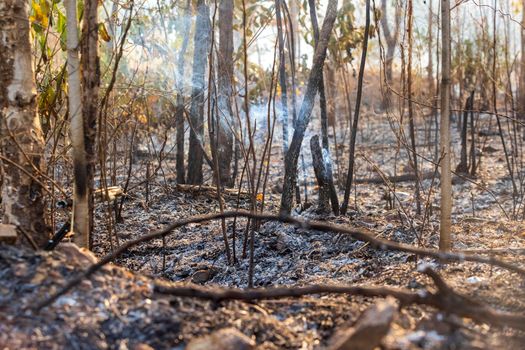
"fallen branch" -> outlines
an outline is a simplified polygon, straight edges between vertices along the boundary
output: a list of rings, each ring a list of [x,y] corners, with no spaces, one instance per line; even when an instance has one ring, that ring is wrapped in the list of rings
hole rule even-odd
[[[320,294],[340,294],[371,297],[394,297],[404,306],[415,304],[431,306],[442,311],[471,319],[478,322],[500,327],[506,326],[525,331],[525,315],[501,312],[453,291],[437,273],[429,267],[423,267],[420,271],[432,279],[437,288],[437,292],[421,291],[415,293],[405,289],[385,287],[349,286],[325,285],[316,285],[300,287],[283,287],[259,289],[246,289],[208,288],[195,285],[190,286],[164,282],[154,284],[154,292],[181,297],[188,297],[209,300],[217,303],[230,300],[253,301],[257,300],[274,299]]]
[[[417,180],[416,179],[416,175],[412,173],[407,174],[403,174],[395,176],[388,176],[387,178],[389,182],[394,183],[413,181]],[[355,180],[355,183],[362,184],[384,184],[385,180],[381,175],[376,177],[366,178],[360,178]],[[422,180],[427,179],[431,179],[436,175],[434,171],[426,172],[421,174],[418,179]]]
[[[208,197],[217,198],[217,187],[213,186],[203,185],[179,184],[177,184],[176,187],[179,192],[189,193],[193,195],[204,195]],[[243,199],[249,199],[252,195],[246,191],[238,191],[238,189],[221,188],[221,195],[229,197],[235,199],[239,196]]]
[[[417,255],[421,257],[428,257],[437,259],[443,262],[460,262],[467,261],[487,264],[500,267],[525,276],[525,269],[505,262],[492,257],[483,257],[467,254],[457,254],[415,247],[375,237],[373,232],[363,228],[351,228],[319,222],[310,222],[284,215],[279,216],[271,214],[261,214],[240,210],[221,213],[215,213],[191,217],[176,221],[157,231],[139,237],[123,244],[117,249],[102,258],[70,281],[61,289],[36,305],[35,309],[39,310],[49,305],[62,295],[66,293],[82,281],[131,248],[142,243],[161,238],[170,234],[173,230],[192,223],[200,223],[224,218],[245,217],[262,221],[278,221],[291,224],[304,229],[310,229],[319,231],[346,234],[360,241],[367,242],[373,247],[382,250],[394,250]]]
[[[492,249],[467,249],[459,251],[460,253],[473,254],[490,254],[499,255],[497,254],[505,255],[512,254],[521,255],[525,255],[525,248],[494,248]]]

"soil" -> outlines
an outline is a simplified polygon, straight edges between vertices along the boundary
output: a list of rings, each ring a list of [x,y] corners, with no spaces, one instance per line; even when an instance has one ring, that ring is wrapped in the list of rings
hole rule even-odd
[[[59,349],[139,349],[146,344],[156,349],[183,349],[190,339],[227,327],[234,327],[255,341],[258,349],[324,349],[336,331],[349,327],[375,299],[330,295],[252,302],[213,302],[156,294],[152,287],[156,278],[184,284],[196,283],[208,286],[247,287],[249,260],[243,253],[246,219],[237,219],[235,225],[235,250],[237,262],[231,265],[227,263],[220,221],[188,225],[165,237],[133,248],[38,314],[28,309],[96,259],[64,243],[51,254],[0,245],[0,346],[10,349],[40,348]],[[432,281],[417,272],[418,263],[431,263],[454,290],[499,310],[520,313],[525,312],[525,285],[522,278],[503,269],[467,262],[442,265],[435,261],[393,251],[378,251],[346,236],[302,229],[275,222],[263,222],[255,233],[255,252],[254,287],[326,284],[393,286],[417,291],[434,289]],[[487,137],[486,145],[494,147],[483,155],[477,177],[465,180],[455,176],[454,186],[453,251],[492,249],[500,259],[525,267],[525,252],[516,249],[525,248],[525,223],[510,218],[524,209],[519,202],[513,206],[512,189],[498,135]],[[423,215],[415,215],[414,185],[411,181],[395,184],[396,196],[392,197],[390,185],[357,184],[352,194],[351,209],[348,215],[338,217],[318,211],[313,174],[312,170],[305,180],[308,198],[293,214],[309,220],[323,220],[350,227],[366,227],[385,239],[437,249],[439,230],[439,178],[422,180]],[[219,203],[214,196],[177,190],[169,159],[156,177],[144,184],[145,160],[135,164],[133,185],[123,200],[122,222],[109,225],[108,209],[114,204],[99,203],[97,207],[94,254],[99,257],[109,253],[118,244],[159,229],[173,221],[195,215],[219,211]],[[388,334],[381,344],[383,349],[525,349],[525,334],[509,329],[499,329],[441,313],[435,309],[412,305],[400,309]],[[399,150],[385,118],[364,117],[358,144],[361,156],[357,158],[356,177],[362,179],[378,176],[372,164],[389,176],[410,172],[406,151]],[[278,213],[280,196],[278,185],[282,177],[281,148],[274,145],[268,189],[265,194],[265,211]],[[434,148],[426,130],[421,130],[419,143],[429,145],[418,150],[424,157],[433,158]],[[234,220],[226,220],[228,239],[233,244]],[[226,209],[236,209],[236,197],[225,196]],[[424,161],[422,171],[434,171],[435,165]],[[305,168],[310,169],[310,155],[305,145]],[[242,199],[239,207],[249,209],[249,200]],[[482,117],[479,128],[487,126],[488,116]],[[342,179],[345,169],[335,169]],[[343,135],[338,135],[341,145],[345,142]],[[388,197],[395,200],[393,209]],[[456,133],[454,144],[460,144]]]

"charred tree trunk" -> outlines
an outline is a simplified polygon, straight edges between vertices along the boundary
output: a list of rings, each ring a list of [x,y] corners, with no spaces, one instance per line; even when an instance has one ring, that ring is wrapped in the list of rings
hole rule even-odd
[[[319,41],[315,51],[313,63],[309,78],[305,95],[298,117],[291,144],[285,159],[285,173],[283,189],[283,193],[281,199],[281,212],[288,214],[291,212],[293,195],[297,179],[297,167],[300,150],[306,129],[309,123],[311,115],[322,74],[328,43],[337,13],[337,0],[329,0],[324,21],[320,34]]]
[[[186,8],[184,12],[184,21],[182,33],[183,40],[181,48],[179,52],[177,65],[177,85],[178,91],[176,99],[175,117],[176,137],[176,169],[177,183],[181,184],[185,183],[184,145],[184,99],[183,95],[184,85],[184,78],[185,56],[189,40],[190,22],[190,18],[192,11],[191,6],[191,0],[188,0],[186,4]]]
[[[475,149],[476,143],[476,133],[475,126],[474,113],[472,109],[470,112],[470,120],[471,138],[470,159],[470,174],[473,178],[476,174],[477,165],[476,158],[476,147]],[[472,102],[472,107],[473,105],[473,100]]]
[[[319,145],[319,137],[316,135],[310,139],[310,144],[312,156],[313,166],[318,185],[319,201],[319,208],[321,211],[325,211],[329,210],[330,189],[329,185],[326,181],[327,175],[327,170],[324,163],[322,151]]]
[[[442,0],[441,14],[442,40],[442,65],[441,88],[441,93],[440,144],[441,170],[440,178],[441,204],[439,249],[443,251],[448,251],[451,247],[451,222],[452,200],[451,167],[450,125],[450,93],[451,71],[451,47],[450,16],[450,0]]]
[[[41,248],[47,243],[49,231],[44,219],[44,208],[42,183],[38,180],[41,169],[41,159],[44,149],[44,143],[39,119],[36,113],[36,89],[33,74],[28,7],[30,2],[15,0],[4,0],[0,6],[0,72],[0,124],[2,167],[3,178],[2,189],[3,224],[10,224],[16,226],[20,243],[25,244],[29,243]],[[27,234],[28,239],[21,239],[21,233]]]
[[[408,46],[407,86],[408,92],[408,102],[409,124],[409,130],[412,152],[412,163],[415,176],[415,188],[416,212],[419,216],[421,213],[421,205],[420,186],[417,154],[416,143],[415,126],[413,106],[413,88],[412,65],[413,43],[413,4],[412,0],[408,0],[407,6],[408,10],[407,18]]]
[[[194,38],[194,50],[192,88],[190,114],[190,120],[191,124],[189,146],[191,152],[189,152],[187,182],[190,184],[201,184],[203,181],[203,175],[202,171],[204,154],[201,148],[201,142],[203,145],[204,127],[204,102],[205,78],[209,44],[210,46],[210,29],[209,8],[204,0],[198,0],[197,5],[197,9],[196,28]]]
[[[287,77],[285,63],[285,57],[284,40],[282,19],[281,10],[281,0],[276,0],[275,3],[277,24],[279,51],[279,84],[281,88],[282,123],[283,143],[283,155],[285,158],[288,151],[288,143],[289,135],[288,126],[289,120],[288,109],[287,86]]]
[[[468,164],[467,149],[468,147],[467,142],[468,120],[469,113],[472,113],[474,94],[473,90],[465,102],[465,109],[463,112],[463,116],[461,132],[461,145],[460,162],[456,168],[456,172],[460,173],[467,174],[469,169]]]
[[[520,119],[525,119],[525,1],[522,1],[522,5],[521,40],[521,58],[520,71],[520,75],[519,88],[520,86],[519,95],[519,115]]]
[[[94,191],[94,181],[96,158],[96,141],[97,117],[99,110],[98,105],[100,77],[100,70],[98,52],[98,0],[84,0],[84,7],[81,48],[82,90],[84,132],[84,143],[86,151],[87,168],[86,173],[86,179],[88,191],[89,211],[89,235],[88,242],[85,241],[86,237],[75,239],[75,242],[81,246],[92,246],[92,241],[91,232],[93,231]]]
[[[321,154],[325,167],[325,171],[322,173],[330,194],[330,197],[334,214],[339,215],[339,201],[333,179],[332,162],[330,151],[328,133],[328,123],[327,106],[324,81],[324,75],[321,71],[321,79],[319,85],[320,106],[322,133],[322,143],[323,151]],[[319,29],[315,5],[315,0],[309,0],[310,13],[314,35],[315,46],[316,48],[319,38]]]
[[[231,103],[232,90],[233,68],[233,0],[221,0],[219,7],[219,42],[218,65],[218,114],[215,119],[216,123],[215,132],[217,133],[216,138],[216,142],[212,142],[212,151],[214,147],[214,157],[217,157],[220,177],[221,186],[233,187],[233,180],[231,170],[231,166],[233,151],[233,115]]]
[[[84,142],[84,128],[82,110],[82,105],[80,67],[78,51],[79,48],[77,14],[77,4],[76,0],[65,0],[67,24],[67,51],[68,89],[68,96],[70,123],[70,136],[72,147],[74,175],[73,206],[71,225],[72,229],[75,234],[75,241],[79,242],[79,245],[86,247],[89,242],[90,223],[89,220],[90,215],[89,206],[89,191],[86,177],[87,171],[86,154]]]

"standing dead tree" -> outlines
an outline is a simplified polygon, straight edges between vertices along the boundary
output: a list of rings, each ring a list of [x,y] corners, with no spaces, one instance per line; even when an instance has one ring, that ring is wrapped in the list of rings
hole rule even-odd
[[[234,179],[231,174],[231,165],[233,153],[233,115],[231,103],[232,89],[232,82],[234,73],[233,64],[233,11],[234,7],[233,0],[222,0],[219,5],[219,36],[218,67],[218,81],[217,114],[215,117],[215,123],[214,130],[216,134],[216,140],[211,142],[214,157],[217,159],[219,175],[219,180],[223,186],[232,187]]]
[[[472,114],[473,112],[474,95],[475,91],[473,90],[467,99],[465,103],[465,109],[463,112],[463,118],[461,132],[461,144],[460,161],[456,168],[456,172],[464,174],[469,174],[469,169],[467,151],[468,146],[467,143],[468,121],[469,113]]]
[[[450,94],[451,72],[451,48],[450,17],[450,0],[443,0],[441,5],[442,35],[442,65],[441,88],[441,95],[440,142],[440,149],[442,154],[440,180],[441,198],[440,235],[440,239],[439,246],[441,250],[448,251],[451,247],[451,222],[452,200],[451,165],[450,126]]]
[[[191,23],[190,18],[192,10],[191,0],[187,0],[186,6],[183,17],[183,27],[181,35],[184,38],[178,55],[177,70],[177,88],[178,90],[176,99],[175,114],[176,142],[176,163],[177,183],[181,184],[185,184],[184,144],[184,136],[185,132],[184,127],[184,96],[183,98],[184,81],[183,77],[185,64],[185,53],[186,53],[189,40],[190,25]]]
[[[329,185],[326,180],[327,178],[327,170],[323,158],[323,154],[321,149],[319,145],[319,137],[316,135],[310,139],[310,145],[314,170],[318,185],[319,199],[319,208],[322,212],[329,208],[330,193],[330,189]]]
[[[285,62],[285,56],[284,39],[282,18],[281,9],[281,0],[276,0],[275,2],[277,26],[277,30],[279,49],[279,78],[280,76],[279,84],[281,88],[281,99],[282,117],[281,119],[282,123],[283,145],[283,155],[285,158],[288,151],[288,143],[289,135],[288,124],[289,120],[288,109],[287,86],[287,78]]]
[[[518,103],[519,115],[520,119],[525,119],[525,14],[525,1],[522,1],[522,11],[521,34],[521,60],[520,64],[519,93],[518,97],[519,99]]]
[[[36,112],[36,91],[33,73],[28,10],[29,2],[16,0],[5,0],[0,6],[0,75],[0,117],[2,188],[2,202],[3,216],[2,223],[16,226],[17,232],[25,236],[26,240],[19,239],[19,242],[27,242],[36,249],[42,247],[47,243],[49,231],[44,219],[43,183],[38,180],[42,170],[41,161],[44,149],[44,140],[42,134],[40,122]]]
[[[98,50],[98,0],[84,0],[84,6],[81,47],[82,87],[82,97],[83,105],[82,114],[84,126],[84,144],[86,152],[86,159],[87,163],[86,178],[88,192],[89,214],[89,229],[88,236],[76,237],[75,242],[81,246],[92,247],[92,240],[91,233],[94,226],[93,222],[94,200],[94,182],[96,155],[96,146],[97,118],[99,114],[99,104],[97,103],[99,95],[100,73]]]
[[[317,162],[318,166],[323,168],[316,169],[316,176],[318,173],[323,177],[321,181],[325,184],[328,191],[330,200],[332,205],[332,209],[335,215],[339,215],[339,201],[333,179],[332,162],[330,151],[328,133],[327,99],[325,93],[324,75],[322,71],[319,86],[321,120],[322,134],[322,146],[323,148],[321,158],[322,162]],[[315,46],[317,46],[319,38],[319,29],[315,5],[315,1],[309,0],[310,13],[314,35]],[[314,147],[312,143],[313,139],[311,141],[311,146]]]
[[[407,21],[408,43],[408,53],[407,78],[408,105],[409,127],[409,132],[411,144],[411,157],[409,157],[415,176],[415,188],[416,212],[419,216],[421,213],[421,205],[420,184],[416,143],[415,124],[414,115],[413,100],[414,96],[413,91],[413,74],[412,70],[413,50],[413,0],[408,0],[407,5]]]
[[[190,120],[191,124],[189,146],[191,150],[188,161],[188,167],[187,182],[190,184],[201,184],[203,181],[203,175],[202,170],[204,157],[202,147],[204,132],[204,97],[205,84],[206,66],[210,41],[210,30],[209,7],[204,0],[198,0],[197,5],[197,11],[196,26],[194,38],[194,50],[192,87],[190,114]]]
[[[90,215],[89,210],[89,191],[87,187],[88,183],[86,178],[87,172],[86,154],[84,140],[84,126],[82,116],[82,108],[80,74],[80,65],[78,53],[79,48],[77,14],[77,4],[76,0],[67,0],[65,3],[67,18],[67,47],[68,95],[70,126],[70,137],[72,146],[74,175],[73,208],[71,223],[72,229],[76,236],[75,240],[82,246],[86,247],[89,242],[89,219]]]
[[[285,173],[282,197],[281,198],[281,212],[287,213],[291,213],[293,195],[297,179],[297,170],[298,160],[302,143],[306,129],[309,123],[314,103],[322,76],[322,72],[326,55],[328,43],[337,13],[337,0],[330,0],[328,4],[325,17],[314,56],[312,68],[308,81],[306,92],[297,120],[291,144],[285,158]]]

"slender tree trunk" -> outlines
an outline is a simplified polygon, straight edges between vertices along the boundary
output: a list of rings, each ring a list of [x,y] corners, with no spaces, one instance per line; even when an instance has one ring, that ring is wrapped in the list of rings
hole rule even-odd
[[[212,142],[212,146],[217,148],[214,153],[217,158],[219,166],[220,181],[223,186],[232,187],[233,181],[231,167],[233,152],[233,114],[231,104],[233,71],[233,0],[221,0],[219,7],[219,43],[218,66],[218,114],[215,119],[217,124],[215,130],[217,133],[217,142]]]
[[[428,44],[427,48],[428,52],[427,80],[428,80],[429,95],[434,99],[434,89],[433,66],[433,1],[429,0],[428,26]]]
[[[521,40],[521,54],[520,75],[520,79],[519,84],[520,88],[519,93],[519,115],[520,119],[525,119],[525,0],[522,0],[522,5]]]
[[[326,178],[322,179],[328,188],[333,210],[335,215],[339,215],[339,201],[333,179],[332,162],[330,151],[328,133],[328,124],[327,107],[323,72],[321,72],[321,79],[319,85],[320,106],[322,134],[322,146],[323,150],[322,154],[322,158],[325,165],[325,171],[319,173]],[[315,0],[309,0],[310,13],[314,35],[315,46],[316,48],[319,38],[319,29],[315,5]]]
[[[287,86],[287,77],[285,63],[285,57],[284,40],[282,19],[281,10],[281,0],[276,0],[275,2],[277,26],[278,35],[279,53],[279,82],[281,93],[282,122],[283,146],[283,157],[286,157],[288,150],[288,146],[289,132],[288,128],[289,120],[288,109]]]
[[[87,243],[84,236],[75,238],[75,243],[81,246],[92,247],[92,240],[91,233],[93,230],[93,222],[94,200],[93,196],[94,188],[94,181],[96,158],[96,134],[97,124],[99,88],[100,80],[100,70],[98,52],[98,22],[97,18],[98,12],[98,0],[85,0],[84,5],[81,50],[82,96],[83,105],[84,143],[86,151],[87,171],[86,180],[88,191],[89,215],[89,235]]]
[[[439,246],[440,250],[447,251],[451,249],[451,222],[452,200],[451,167],[450,126],[450,90],[451,68],[451,44],[450,21],[450,0],[442,0],[441,12],[442,18],[442,67],[441,90],[441,118],[440,132],[441,166],[441,205],[440,228],[440,237]]]
[[[185,56],[189,40],[190,25],[191,23],[190,18],[192,10],[191,0],[187,0],[183,21],[183,27],[181,35],[183,39],[180,51],[179,52],[177,66],[177,87],[178,91],[176,99],[175,117],[176,137],[176,165],[177,183],[181,184],[185,183],[184,145],[184,96],[184,80]]]
[[[81,246],[87,247],[89,243],[90,224],[89,220],[90,216],[89,205],[89,192],[87,180],[87,169],[86,152],[84,142],[84,126],[82,110],[81,78],[80,71],[78,30],[77,13],[77,4],[76,0],[67,0],[65,3],[67,23],[67,60],[68,82],[68,94],[70,125],[70,136],[72,147],[74,175],[73,205],[72,222],[71,226],[75,236],[74,240]]]
[[[30,1],[4,0],[0,6],[0,108],[1,164],[3,176],[2,193],[3,224],[10,224],[16,226],[19,236],[18,243],[42,247],[48,242],[49,230],[44,219],[43,187],[38,175],[42,170],[41,164],[44,148],[44,143],[39,119],[36,113],[36,89],[33,75],[32,56],[30,43],[29,10]]]
[[[300,13],[300,5],[298,5],[298,0],[289,0],[290,8],[290,25],[292,29],[293,33],[290,34],[294,36],[293,37],[292,42],[294,43],[293,50],[295,57],[292,56],[292,59],[299,63],[301,57],[300,42],[301,36],[299,23]]]
[[[388,0],[382,0],[381,7],[381,19],[380,21],[387,44],[387,50],[385,60],[385,77],[387,84],[391,86],[393,83],[393,63],[398,37],[401,14],[400,7],[396,5],[394,19],[394,32],[391,31],[388,22],[388,11],[387,6]],[[389,105],[391,96],[390,90],[387,86],[386,94],[383,97],[383,108],[386,109],[390,107]]]
[[[310,139],[310,145],[312,157],[312,162],[314,170],[318,185],[319,203],[319,211],[329,211],[330,189],[328,183],[325,181],[327,176],[326,171],[327,171],[323,157],[322,151],[319,145],[319,137],[316,135]]]
[[[421,207],[420,184],[418,168],[418,164],[416,144],[415,125],[413,107],[413,84],[412,71],[413,37],[413,4],[412,0],[408,0],[408,11],[407,18],[408,24],[407,28],[408,36],[408,54],[407,77],[408,101],[409,125],[409,129],[412,152],[412,161],[415,178],[415,188],[416,212],[419,216],[421,213]]]
[[[358,78],[358,86],[357,91],[355,112],[352,126],[349,155],[349,165],[346,182],[344,198],[341,209],[341,214],[345,215],[347,211],[350,193],[352,186],[354,172],[355,154],[355,146],[356,142],[361,100],[362,94],[362,90],[368,45],[368,40],[370,25],[370,0],[366,0],[366,20],[360,67]]]
[[[189,155],[188,166],[187,182],[191,184],[201,184],[203,180],[202,165],[203,167],[203,152],[200,146],[203,142],[204,130],[204,99],[205,79],[208,51],[210,40],[210,29],[209,8],[204,0],[198,0],[197,5],[197,11],[196,28],[194,38],[194,51],[192,87],[190,114],[190,119],[192,126],[190,133],[189,147],[191,151]]]
[[[492,54],[493,58],[492,65],[492,90],[493,112],[496,118],[497,127],[504,154],[507,167],[513,188],[513,196],[515,196],[518,192],[510,157],[505,138],[503,128],[501,122],[500,116],[498,115],[497,98],[497,84],[496,80],[497,68],[497,24],[496,22],[497,14],[495,11],[493,14],[493,33]],[[496,10],[497,6],[497,0],[494,0],[493,6]]]
[[[297,167],[300,150],[306,129],[309,123],[311,115],[322,74],[328,43],[337,13],[337,0],[329,0],[323,25],[321,30],[318,44],[315,53],[311,72],[308,81],[305,95],[298,117],[291,144],[285,159],[285,173],[283,189],[283,193],[281,199],[281,212],[289,214],[292,208],[292,204],[293,194],[297,180]]]
[[[465,109],[463,112],[463,116],[461,132],[461,145],[460,162],[456,168],[456,172],[466,174],[468,173],[468,163],[467,150],[468,146],[467,143],[468,121],[468,117],[471,112],[473,107],[474,89],[467,99],[465,103]]]

